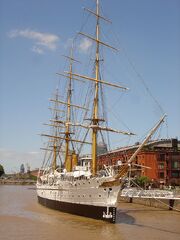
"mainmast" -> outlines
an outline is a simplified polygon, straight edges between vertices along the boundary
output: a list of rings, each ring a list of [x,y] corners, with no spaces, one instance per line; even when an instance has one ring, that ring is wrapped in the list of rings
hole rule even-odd
[[[71,51],[71,55],[69,59],[70,59],[69,74],[69,80],[67,96],[67,113],[65,129],[65,167],[68,160],[69,150],[70,134],[70,126],[69,124],[71,120],[71,105],[72,89],[72,58],[73,60],[72,55],[72,48]]]

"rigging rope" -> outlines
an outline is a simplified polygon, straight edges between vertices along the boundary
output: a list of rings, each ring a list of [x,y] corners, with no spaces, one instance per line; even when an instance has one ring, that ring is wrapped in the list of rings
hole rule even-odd
[[[124,46],[123,48],[122,45],[117,35],[113,30],[112,32],[114,36],[115,36],[116,40],[119,45],[119,48],[123,50],[122,52],[123,52],[125,57],[126,57],[129,64],[133,70],[136,74],[138,78],[141,82],[143,85],[145,89],[149,95],[153,100],[158,107],[161,113],[164,114],[165,112],[162,107],[158,101],[152,93],[149,88],[147,84],[142,75],[143,74],[140,74],[135,66],[135,65],[128,55],[126,50]]]

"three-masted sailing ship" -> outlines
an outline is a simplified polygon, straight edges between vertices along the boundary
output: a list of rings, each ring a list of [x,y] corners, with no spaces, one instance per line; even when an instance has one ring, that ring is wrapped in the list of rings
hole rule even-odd
[[[107,47],[113,49],[113,47],[100,40],[100,21],[110,21],[100,14],[99,0],[96,0],[96,11],[89,9],[85,9],[96,18],[96,32],[95,37],[80,32],[81,35],[95,42],[95,65],[94,77],[86,76],[73,72],[73,64],[78,61],[73,57],[73,50],[67,58],[69,62],[69,70],[61,75],[68,80],[67,94],[66,101],[62,101],[57,91],[54,98],[49,100],[54,104],[51,110],[53,114],[52,119],[47,124],[51,129],[50,134],[41,134],[49,139],[46,147],[44,149],[48,164],[44,164],[42,169],[40,169],[37,184],[37,194],[39,203],[45,206],[65,212],[78,215],[104,220],[115,223],[116,219],[116,211],[119,194],[123,187],[124,180],[128,172],[129,167],[136,158],[137,154],[148,141],[163,121],[165,116],[164,115],[152,129],[141,145],[124,165],[116,166],[104,166],[104,169],[97,169],[98,161],[97,149],[98,137],[98,133],[104,131],[112,132],[129,135],[133,135],[130,133],[116,130],[104,125],[105,119],[100,118],[99,108],[100,96],[99,92],[102,85],[109,87],[125,90],[127,88],[101,79],[100,72],[100,50],[101,46]],[[87,110],[86,106],[80,106],[73,103],[72,98],[73,91],[72,86],[72,81],[91,81],[93,84],[93,99],[91,116],[88,118],[89,124],[82,122],[73,122],[72,117],[72,112],[74,108],[80,111]],[[80,152],[74,147],[74,143],[84,145],[89,144],[91,147],[91,153],[89,157],[89,164],[82,164],[83,160],[80,156]],[[81,127],[87,129],[91,134],[91,141],[75,138],[77,129]],[[64,106],[64,111],[60,110],[59,105]],[[58,157],[62,165],[57,164]]]

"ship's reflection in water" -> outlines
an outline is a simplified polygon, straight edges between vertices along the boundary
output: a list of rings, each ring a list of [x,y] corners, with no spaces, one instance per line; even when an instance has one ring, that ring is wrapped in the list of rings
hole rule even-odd
[[[157,210],[157,209],[126,203],[120,203],[117,215],[116,224],[112,224],[101,221],[86,218],[63,213],[43,207],[37,203],[36,195],[36,191],[28,186],[8,186],[0,185],[0,239],[7,240],[28,240],[32,239],[43,240],[53,240],[51,239],[65,240],[69,239],[76,240],[88,240],[93,239],[100,240],[127,240],[154,239],[172,240],[180,239],[180,230],[179,226],[180,218],[180,213],[172,211]]]

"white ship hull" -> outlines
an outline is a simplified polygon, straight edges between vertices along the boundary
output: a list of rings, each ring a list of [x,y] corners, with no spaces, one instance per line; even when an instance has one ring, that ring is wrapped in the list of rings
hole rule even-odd
[[[37,183],[37,194],[39,203],[47,207],[48,207],[65,212],[88,217],[99,219],[106,220],[110,222],[115,223],[116,217],[116,213],[117,201],[120,189],[120,186],[104,187],[102,185],[106,178],[92,178],[88,180],[78,180],[73,182],[71,181],[57,181],[56,185],[45,184],[41,184]]]

